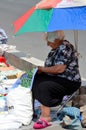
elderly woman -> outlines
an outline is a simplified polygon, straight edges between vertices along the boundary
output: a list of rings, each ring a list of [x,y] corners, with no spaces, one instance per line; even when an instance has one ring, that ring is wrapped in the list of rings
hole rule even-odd
[[[62,101],[63,96],[72,94],[74,92],[80,87],[81,83],[81,79],[79,71],[79,67],[78,62],[77,53],[74,48],[73,45],[66,40],[64,40],[64,32],[62,31],[56,31],[54,32],[48,32],[46,35],[47,45],[51,47],[51,50],[48,55],[45,61],[45,65],[44,67],[38,66],[38,72],[35,77],[32,90],[33,94],[33,98],[38,100],[41,104],[41,115],[37,122],[34,124],[33,128],[37,129],[44,128],[51,125],[50,123],[51,119],[50,114],[50,107],[54,107],[58,105],[58,103]]]

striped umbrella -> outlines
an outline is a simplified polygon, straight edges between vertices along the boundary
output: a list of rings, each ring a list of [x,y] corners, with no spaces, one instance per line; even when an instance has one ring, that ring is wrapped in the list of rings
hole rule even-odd
[[[28,32],[48,32],[58,30],[86,30],[86,0],[42,0],[42,1],[38,3],[33,7],[30,9],[24,14],[21,17],[14,21],[13,26],[14,24],[14,33],[15,35],[19,35]]]

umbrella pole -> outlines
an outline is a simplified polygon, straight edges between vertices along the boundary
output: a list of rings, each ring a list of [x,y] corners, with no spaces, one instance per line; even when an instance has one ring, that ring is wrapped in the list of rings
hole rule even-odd
[[[82,58],[82,56],[79,51],[78,48],[78,30],[74,30],[74,37],[75,49],[76,49],[78,58]]]
[[[75,48],[77,51],[78,53],[78,30],[74,30],[74,38]]]

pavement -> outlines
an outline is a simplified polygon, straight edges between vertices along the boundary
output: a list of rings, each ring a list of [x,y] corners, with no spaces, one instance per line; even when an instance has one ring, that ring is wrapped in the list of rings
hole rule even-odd
[[[43,130],[67,130],[69,129],[65,129],[61,127],[61,126],[57,124],[58,125],[54,124],[54,125],[48,127]],[[28,127],[25,126],[17,130],[34,130],[32,126],[26,126]],[[82,130],[86,130],[86,128],[82,128]]]
[[[55,123],[53,123],[53,125],[43,129],[46,130],[65,130],[67,129],[63,129],[59,124]],[[20,130],[36,130],[32,128],[34,127],[31,125],[29,126],[22,126],[24,127],[17,129]],[[83,130],[84,130],[84,129],[83,128]]]
[[[61,127],[61,125],[58,124],[57,122],[54,122],[52,123],[52,126],[50,126],[43,129],[43,130],[69,130]],[[31,125],[28,126],[23,126],[17,130],[36,130],[33,128],[33,121]],[[86,130],[86,128],[82,128],[82,130]],[[76,130],[79,130],[79,129],[76,129]],[[72,128],[71,130],[73,130]],[[70,130],[70,129],[69,129]],[[80,130],[81,130],[81,129]]]

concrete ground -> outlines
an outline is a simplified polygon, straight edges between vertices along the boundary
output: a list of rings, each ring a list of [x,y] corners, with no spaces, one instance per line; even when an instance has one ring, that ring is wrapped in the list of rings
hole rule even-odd
[[[67,130],[63,128],[57,123],[55,122],[52,124],[53,125],[46,128],[43,129],[45,130]],[[22,126],[22,128],[17,129],[19,130],[34,130],[33,127],[33,122],[31,125],[27,126]],[[86,128],[82,128],[82,130],[86,130]]]
[[[58,124],[54,123],[53,125],[46,128],[43,129],[45,130],[67,130],[63,128]],[[20,130],[34,130],[32,126],[32,125],[28,126],[25,126],[21,128],[17,129]],[[86,130],[86,128],[82,128],[82,130]]]
[[[43,130],[64,130],[61,126],[55,123],[53,125],[46,128]],[[32,126],[32,125],[28,126],[27,127],[25,126],[19,129],[20,130],[34,130]]]

